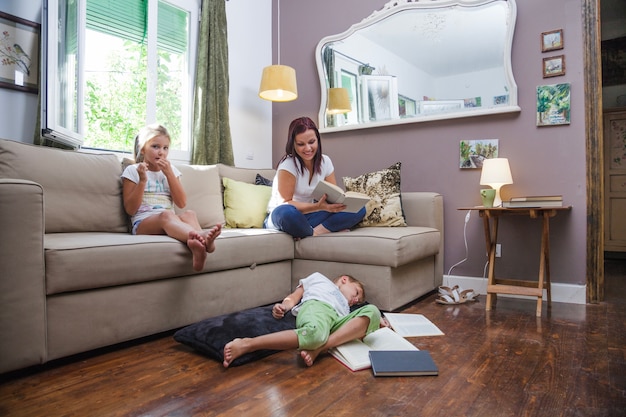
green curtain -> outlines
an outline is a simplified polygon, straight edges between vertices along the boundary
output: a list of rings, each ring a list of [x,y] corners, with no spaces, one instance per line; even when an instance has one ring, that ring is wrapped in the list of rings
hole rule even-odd
[[[228,165],[234,165],[234,161],[229,120],[229,89],[228,66],[227,25],[225,6],[225,0],[204,0],[202,8],[198,44],[198,48],[196,68],[196,79],[194,101],[193,143],[191,159],[192,164],[205,165],[220,163]]]

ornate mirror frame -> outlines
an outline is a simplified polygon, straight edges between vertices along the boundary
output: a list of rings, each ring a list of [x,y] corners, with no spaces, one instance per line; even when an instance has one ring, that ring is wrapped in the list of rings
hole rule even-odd
[[[321,102],[318,116],[320,131],[324,133],[420,122],[515,112],[519,112],[517,89],[511,66],[511,53],[516,17],[516,0],[391,0],[382,8],[340,34],[325,37],[317,45],[315,55],[321,90]],[[466,97],[461,93],[453,97],[406,97],[398,86],[398,76],[385,74],[385,64],[375,75],[370,64],[379,65],[361,56],[350,56],[339,51],[352,35],[361,36],[384,24],[391,27],[391,22],[406,22],[411,19],[416,19],[412,31],[419,33],[421,41],[446,26],[452,14],[458,11],[462,15],[472,12],[482,13],[492,7],[505,18],[496,32],[502,39],[501,51],[502,57],[501,77],[504,85],[491,90],[499,92],[483,97]],[[327,110],[328,87],[347,87],[351,92],[352,112],[343,114],[333,114]],[[335,70],[335,60],[341,55],[344,60],[351,60],[359,64],[358,74],[342,70],[339,76]],[[380,117],[372,116],[375,111],[371,91],[385,91],[387,104],[377,111]],[[475,28],[466,32],[453,34],[460,40],[467,37],[465,33],[480,31]],[[493,50],[482,45],[476,45],[477,57],[479,51]],[[453,65],[459,54],[445,58]],[[329,82],[328,65],[335,77]],[[407,15],[417,10],[423,13],[417,16]],[[450,26],[459,27],[459,22],[451,22]],[[382,47],[390,53],[393,47]],[[438,49],[451,52],[451,47]],[[421,54],[420,59],[429,54]],[[442,58],[438,52],[436,58]],[[330,54],[332,61],[327,60]]]

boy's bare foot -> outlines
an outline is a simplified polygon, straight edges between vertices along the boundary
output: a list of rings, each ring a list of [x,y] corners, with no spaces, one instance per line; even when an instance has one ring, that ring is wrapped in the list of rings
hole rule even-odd
[[[301,352],[300,350],[300,354],[305,363],[308,367],[312,366],[314,362],[322,350],[320,349],[312,351],[303,350]]]
[[[191,250],[193,259],[193,269],[196,271],[201,271],[204,267],[207,256],[206,248],[203,237],[194,231],[190,231],[188,236],[187,245],[190,250]]]
[[[205,249],[207,253],[211,253],[215,251],[215,241],[217,237],[221,234],[221,228],[222,228],[221,224],[218,224],[208,231],[204,238]]]
[[[224,349],[223,358],[224,356],[223,366],[227,368],[233,361],[247,352],[246,339],[236,338],[230,342],[225,345]]]

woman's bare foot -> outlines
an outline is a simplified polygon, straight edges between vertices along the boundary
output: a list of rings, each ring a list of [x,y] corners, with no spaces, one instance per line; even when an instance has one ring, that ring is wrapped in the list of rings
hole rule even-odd
[[[205,249],[207,253],[211,253],[215,251],[215,241],[217,237],[221,234],[221,228],[222,228],[221,224],[218,224],[208,231],[204,237]]]
[[[321,224],[313,228],[313,236],[318,236],[324,234],[330,233],[330,230],[329,230],[322,225]]]
[[[300,354],[305,363],[308,367],[312,366],[314,362],[318,356],[321,352],[321,348],[316,350],[310,351],[304,350],[300,351]]]
[[[196,271],[201,271],[204,267],[207,256],[207,253],[205,243],[205,239],[195,231],[191,231],[188,236],[187,245],[190,250],[191,250],[193,259],[193,269]]]
[[[224,349],[223,358],[224,356],[223,366],[227,368],[233,361],[247,352],[247,346],[246,339],[236,338],[230,342],[225,345]]]

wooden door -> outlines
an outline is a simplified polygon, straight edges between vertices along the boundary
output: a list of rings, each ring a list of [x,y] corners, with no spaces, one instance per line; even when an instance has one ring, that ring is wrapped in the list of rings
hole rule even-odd
[[[612,252],[626,252],[626,110],[608,112],[604,113],[604,124],[605,144],[604,148],[605,162],[605,251]]]

